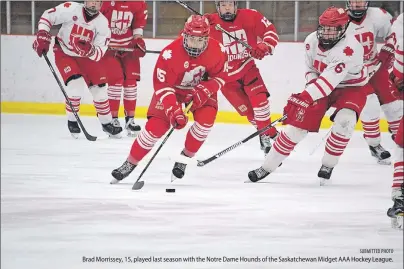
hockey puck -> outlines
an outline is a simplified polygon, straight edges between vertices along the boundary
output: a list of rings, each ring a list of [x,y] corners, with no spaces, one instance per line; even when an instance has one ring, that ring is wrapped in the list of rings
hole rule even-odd
[[[175,189],[166,189],[166,192],[170,193],[174,193],[175,191]]]

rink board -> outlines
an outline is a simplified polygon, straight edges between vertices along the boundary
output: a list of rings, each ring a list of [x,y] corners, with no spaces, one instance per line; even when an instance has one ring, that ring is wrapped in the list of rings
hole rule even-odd
[[[17,102],[1,102],[1,112],[4,113],[33,114],[56,115],[65,115],[65,104],[55,103],[39,103]],[[230,111],[219,111],[217,115],[216,122],[225,123],[245,124],[249,124],[246,117],[239,116],[238,113]],[[83,104],[80,108],[80,115],[87,116],[94,116],[96,113],[94,106],[90,104]],[[136,112],[136,118],[146,118],[147,111],[147,107],[137,107]],[[321,123],[321,128],[330,128],[332,122],[330,120],[328,116],[326,116]],[[388,125],[386,119],[381,119],[380,124],[381,132],[388,132]],[[277,113],[272,113],[272,120],[275,120],[283,115]],[[360,121],[357,124],[355,129],[363,131]],[[125,116],[122,107],[119,113],[120,117]],[[190,119],[192,120],[192,115],[190,115]]]

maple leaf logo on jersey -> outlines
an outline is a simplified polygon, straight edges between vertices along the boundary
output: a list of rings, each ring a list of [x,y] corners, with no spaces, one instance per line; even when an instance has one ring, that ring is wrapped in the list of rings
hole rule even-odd
[[[343,51],[343,54],[344,52],[346,56],[352,56],[354,52],[348,45]]]
[[[165,50],[162,55],[163,59],[167,60],[172,58],[172,50]]]

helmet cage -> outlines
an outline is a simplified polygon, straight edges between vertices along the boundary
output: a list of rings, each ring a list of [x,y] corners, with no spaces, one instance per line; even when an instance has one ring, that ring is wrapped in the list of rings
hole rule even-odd
[[[349,22],[348,23],[342,26],[335,26],[319,25],[317,29],[317,37],[321,46],[325,49],[329,49],[336,45],[342,38],[344,38]]]
[[[369,6],[369,1],[363,1],[363,5],[362,7],[358,7],[353,3],[358,1],[347,0],[346,7],[348,9],[348,13],[351,17],[356,19],[360,19],[364,16],[365,16]]]
[[[193,57],[197,57],[205,51],[208,45],[209,37],[207,36],[195,36],[185,33],[183,33],[183,46],[189,56]]]

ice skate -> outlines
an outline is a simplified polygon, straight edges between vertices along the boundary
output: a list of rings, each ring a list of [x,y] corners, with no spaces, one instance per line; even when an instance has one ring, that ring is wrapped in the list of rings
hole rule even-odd
[[[185,173],[185,171],[187,164],[183,162],[178,161],[177,163],[176,161],[172,170],[171,182],[175,181],[176,179],[180,179],[184,177]],[[182,151],[181,155],[187,157]]]
[[[72,137],[76,139],[78,139],[79,135],[81,132],[81,130],[77,122],[78,121],[68,121],[68,128],[70,132]]]
[[[116,184],[118,183],[125,178],[130,175],[130,174],[136,167],[137,166],[131,163],[126,160],[119,168],[113,170],[111,174],[114,178],[110,183],[111,184]]]
[[[378,164],[385,165],[389,165],[391,164],[391,160],[390,159],[391,155],[390,152],[385,149],[379,144],[379,145],[374,147],[370,146],[369,147],[372,156],[376,158],[378,162]]]
[[[320,186],[325,186],[323,185],[329,184],[333,181],[330,180],[332,174],[333,168],[332,168],[322,165],[318,173],[318,177],[320,178]]]
[[[260,167],[260,168],[253,170],[248,173],[248,178],[249,176],[250,181],[255,182],[257,182],[263,179],[271,173],[267,171],[264,168]]]
[[[102,124],[103,131],[109,135],[109,137],[114,138],[120,138],[122,137],[121,132],[122,132],[122,128],[118,120],[113,119],[111,122],[111,123],[106,124]]]
[[[393,191],[392,199],[394,203],[392,207],[388,209],[387,214],[387,216],[391,218],[391,224],[392,228],[397,229],[403,230],[404,206],[404,201],[403,188]]]
[[[135,124],[134,119],[135,118],[131,117],[126,116],[125,118],[125,122],[126,122],[125,128],[129,137],[136,137],[139,132],[141,131],[141,127],[139,125]]]

